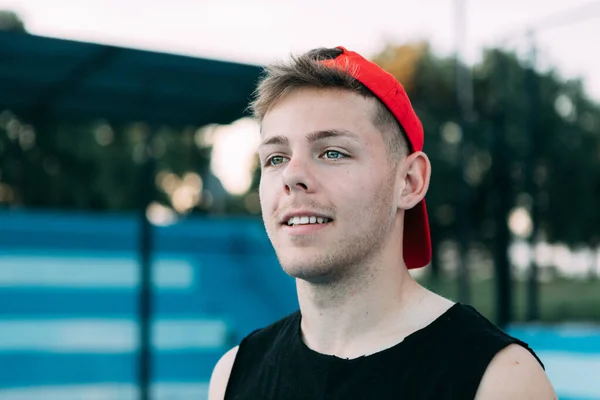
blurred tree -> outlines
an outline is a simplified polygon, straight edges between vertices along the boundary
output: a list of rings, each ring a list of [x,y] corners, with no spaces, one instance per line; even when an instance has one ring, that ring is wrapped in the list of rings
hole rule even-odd
[[[143,142],[150,128],[142,123],[115,125],[103,120],[86,122],[65,121],[59,122],[48,120],[30,124],[8,111],[0,112],[0,206],[89,210],[133,210],[138,206]],[[157,127],[153,154],[157,161],[157,201],[168,207],[174,207],[173,201],[178,201],[177,208],[186,213],[195,209],[206,213],[212,204],[202,201],[203,180],[210,176],[209,168],[211,145],[197,145],[196,138],[202,132],[194,128],[174,129],[167,127]],[[191,204],[187,198],[194,198],[195,202]],[[2,193],[10,191],[10,198]]]
[[[505,162],[510,173],[511,190],[507,194],[513,207],[523,206],[537,213],[540,238],[553,242],[597,245],[600,210],[596,205],[600,196],[600,106],[586,97],[583,86],[580,81],[563,81],[552,71],[541,73],[534,70],[537,109],[533,127],[535,135],[529,135],[527,125],[530,108],[524,86],[527,67],[515,55],[496,50],[486,51],[481,63],[475,66],[473,72],[475,116],[462,133],[457,122],[458,114],[454,98],[454,59],[436,57],[420,43],[417,48],[423,50],[417,58],[408,50],[410,46],[400,46],[394,51],[387,49],[373,59],[393,70],[404,63],[394,63],[389,56],[403,57],[416,63],[416,67],[406,67],[406,73],[396,73],[406,86],[415,107],[422,120],[427,136],[425,149],[433,164],[432,182],[428,196],[434,241],[454,237],[460,223],[455,218],[461,200],[459,196],[460,179],[465,179],[472,189],[467,206],[471,213],[473,246],[480,241],[489,248],[495,239],[497,229],[492,208],[498,194],[492,167],[494,163]],[[536,190],[527,196],[524,176],[528,162],[533,163],[532,168]],[[505,141],[507,152],[501,161],[493,158],[492,145],[495,139]],[[460,170],[458,144],[465,139],[467,169],[463,174]],[[506,78],[500,85],[494,81],[501,67]],[[535,148],[536,157],[530,160],[529,152]],[[497,137],[500,122],[502,138]]]
[[[20,33],[27,33],[24,22],[21,19],[15,12],[4,10],[0,10],[0,31],[6,31]]]
[[[371,60],[393,75],[400,81],[408,92],[414,91],[416,71],[420,61],[429,51],[429,45],[425,42],[418,42],[398,46],[388,45],[378,54]]]
[[[562,80],[554,71],[534,72],[537,101],[534,122],[530,123],[530,106],[525,87],[527,67],[516,55],[497,50],[488,50],[473,70],[474,114],[461,129],[455,94],[455,59],[436,56],[425,42],[398,46],[388,46],[373,59],[396,76],[405,85],[426,132],[425,150],[433,164],[432,181],[427,198],[434,244],[437,249],[446,239],[455,240],[459,225],[459,206],[469,211],[471,248],[493,248],[498,230],[494,205],[499,195],[506,196],[512,208],[521,206],[536,212],[539,238],[552,242],[598,244],[600,181],[600,106],[587,98],[582,82]],[[107,121],[27,121],[6,111],[0,113],[0,204],[15,206],[109,210],[132,210],[137,203],[141,144],[147,132],[143,124],[116,126]],[[157,161],[157,198],[164,206],[199,212],[258,213],[257,192],[259,169],[256,163],[252,187],[247,194],[228,198],[215,204],[213,196],[205,191],[215,180],[210,173],[211,127],[188,127],[182,128],[156,127],[155,154]],[[503,179],[493,169],[500,163],[508,175],[508,188],[498,193],[498,179]],[[179,201],[191,187],[201,191],[191,196],[198,201],[193,205]],[[494,143],[507,145],[501,161],[494,153]],[[531,170],[534,175],[535,189],[526,186],[525,174]],[[466,181],[468,190],[466,201],[459,191],[461,180]],[[531,148],[536,148],[535,159],[529,156]],[[537,134],[530,135],[531,125]]]

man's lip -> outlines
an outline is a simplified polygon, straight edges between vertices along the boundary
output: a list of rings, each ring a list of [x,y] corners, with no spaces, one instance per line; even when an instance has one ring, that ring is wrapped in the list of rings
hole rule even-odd
[[[279,223],[287,225],[288,222],[290,218],[296,217],[309,216],[313,216],[319,218],[326,218],[332,221],[333,219],[331,217],[321,213],[310,211],[296,211],[285,214]]]
[[[285,224],[280,226],[284,233],[292,237],[305,236],[311,236],[319,233],[331,226],[332,226],[332,223],[324,223],[320,224],[311,224],[289,225]]]

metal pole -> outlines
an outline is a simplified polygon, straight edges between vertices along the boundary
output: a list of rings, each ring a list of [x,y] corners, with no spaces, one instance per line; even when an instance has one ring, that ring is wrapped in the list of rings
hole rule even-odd
[[[455,0],[456,44],[456,67],[455,88],[458,113],[458,122],[462,132],[461,151],[461,167],[460,194],[461,200],[458,206],[458,217],[459,224],[458,231],[460,250],[460,261],[458,267],[458,297],[461,302],[466,303],[470,303],[469,267],[467,258],[469,247],[470,224],[469,211],[470,188],[465,178],[468,161],[467,150],[468,142],[467,131],[468,129],[466,120],[472,111],[471,104],[472,95],[470,79],[467,69],[463,66],[462,59],[462,54],[464,50],[466,25],[465,8],[465,4],[464,0]]]
[[[155,167],[155,161],[152,149],[154,134],[154,129],[149,127],[144,140],[144,162],[142,167],[140,220],[141,224],[140,236],[139,301],[139,357],[138,374],[140,400],[151,400],[152,368],[152,316],[153,312],[152,291],[152,263],[153,235],[152,226],[146,214],[149,206],[153,200]]]
[[[504,329],[512,320],[512,294],[511,267],[508,255],[508,250],[510,243],[510,234],[507,220],[511,206],[512,187],[509,173],[510,153],[506,141],[506,108],[509,101],[505,86],[508,79],[508,67],[506,57],[502,52],[497,52],[495,79],[494,88],[501,93],[499,108],[494,119],[493,171],[494,178],[494,189],[496,193],[495,208],[496,235],[494,245],[494,260],[496,279],[496,292],[497,296],[496,307],[496,316],[497,324]]]
[[[456,73],[456,91],[457,99],[460,109],[462,119],[466,121],[471,120],[473,112],[473,87],[471,74],[469,69],[462,64],[464,60],[464,53],[466,45],[466,15],[467,11],[465,3],[465,0],[455,0],[455,14],[456,27],[455,25],[456,35],[455,42],[457,66]]]
[[[539,113],[538,106],[538,93],[535,68],[536,64],[537,52],[535,40],[535,31],[529,31],[528,36],[530,48],[529,61],[530,65],[526,72],[526,79],[525,86],[529,103],[527,120],[529,125],[527,127],[529,139],[529,144],[527,164],[527,173],[526,177],[527,191],[531,197],[530,216],[531,214],[532,228],[531,235],[529,239],[529,244],[534,251],[537,238],[538,215],[537,202],[539,191],[534,177],[538,156],[538,150],[541,145],[538,140],[542,138],[537,134],[536,125]],[[527,290],[527,313],[526,317],[528,321],[536,321],[539,317],[539,305],[538,266],[534,256],[530,260]]]

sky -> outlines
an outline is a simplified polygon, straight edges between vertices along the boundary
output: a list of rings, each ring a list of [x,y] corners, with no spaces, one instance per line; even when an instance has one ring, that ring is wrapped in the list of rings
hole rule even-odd
[[[600,38],[600,0],[371,0],[360,2],[356,0],[218,0],[13,0],[0,0],[0,9],[11,10],[19,14],[31,34],[63,38],[254,64],[262,64],[316,47],[342,45],[369,57],[379,52],[388,43],[402,43],[418,40],[428,40],[439,55],[449,55],[457,49],[456,20],[457,4],[464,4],[464,39],[460,48],[463,59],[471,64],[478,61],[483,48],[502,45],[507,48],[525,50],[528,44],[525,33],[528,27],[541,21],[548,21],[536,35],[539,68],[554,67],[565,78],[582,78],[588,95],[600,103],[600,52],[596,51],[596,38]],[[242,194],[249,183],[248,169],[253,157],[246,151],[256,145],[257,132],[247,121],[223,129],[215,145],[213,157],[213,169],[228,191]],[[568,25],[557,25],[560,19],[571,19],[572,14],[586,17]],[[241,154],[245,156],[232,158],[230,154]]]
[[[301,1],[273,0],[114,0],[0,0],[0,8],[18,11],[30,32],[41,35],[125,46],[257,64],[261,64],[315,47],[342,45],[369,56],[379,52],[386,42],[402,43],[410,40],[427,39],[440,54],[448,54],[456,48],[456,6],[460,0],[370,0],[366,2],[334,0],[305,0]],[[583,10],[586,20],[564,26],[547,25],[537,36],[540,50],[540,66],[556,66],[565,77],[584,77],[589,95],[600,101],[600,54],[595,50],[595,38],[600,37],[600,2],[589,0],[462,0],[465,6],[465,27],[464,56],[467,61],[475,62],[484,47],[503,43],[513,46],[526,43],[523,33],[529,24],[560,15],[568,17],[567,10]],[[513,39],[505,41],[509,34]]]

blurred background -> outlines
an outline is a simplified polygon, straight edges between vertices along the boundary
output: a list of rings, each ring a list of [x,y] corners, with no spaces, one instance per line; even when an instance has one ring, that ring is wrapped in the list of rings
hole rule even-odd
[[[404,83],[426,130],[425,150],[434,165],[431,186],[427,197],[434,248],[434,262],[414,274],[424,285],[457,301],[472,304],[490,319],[537,350],[561,399],[600,399],[600,60],[596,42],[600,34],[600,1],[532,0],[427,0],[422,2],[371,0],[368,9],[337,0],[293,2],[266,0],[192,1],[0,0],[0,399],[206,399],[209,376],[219,357],[248,333],[297,309],[294,281],[281,271],[261,223],[258,198],[257,127],[245,111],[263,64],[316,47],[346,46],[377,62]]]

